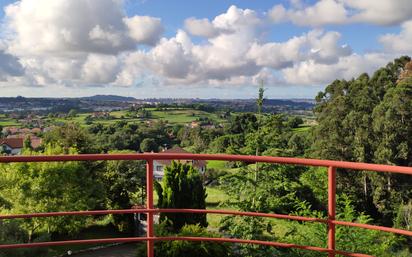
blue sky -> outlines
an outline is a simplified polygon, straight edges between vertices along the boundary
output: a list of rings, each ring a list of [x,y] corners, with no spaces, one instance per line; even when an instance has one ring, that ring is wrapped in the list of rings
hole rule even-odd
[[[375,69],[401,55],[412,55],[412,6],[409,0],[310,0],[256,1],[246,0],[231,1],[225,0],[191,1],[177,0],[162,1],[156,0],[24,0],[18,1],[0,0],[3,31],[0,38],[0,96],[49,96],[61,97],[100,94],[116,94],[140,98],[157,97],[248,98],[256,96],[258,84],[263,80],[268,98],[312,98],[329,83],[336,79],[350,79],[364,72],[372,73]]]
[[[172,37],[178,29],[183,27],[184,21],[187,17],[206,18],[212,19],[217,15],[225,12],[231,5],[235,5],[240,8],[255,10],[261,12],[266,12],[276,4],[283,4],[290,7],[289,1],[248,0],[239,1],[219,0],[198,1],[190,3],[186,0],[171,0],[169,1],[159,0],[134,1],[130,0],[126,2],[126,8],[128,15],[149,15],[161,17],[166,26],[166,35]],[[344,35],[342,42],[350,44],[355,51],[361,53],[371,51],[381,50],[381,46],[376,43],[380,35],[388,33],[398,33],[400,29],[398,25],[388,26],[378,26],[371,24],[356,23],[343,26],[339,25],[328,25],[324,26],[325,29],[337,31]],[[280,41],[284,41],[294,36],[299,35],[310,30],[312,28],[297,26],[289,23],[285,23],[272,27],[267,40]],[[305,1],[308,3],[314,3],[317,1]]]

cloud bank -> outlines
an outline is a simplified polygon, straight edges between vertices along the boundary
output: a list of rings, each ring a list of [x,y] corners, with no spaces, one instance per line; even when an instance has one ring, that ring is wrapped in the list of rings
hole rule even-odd
[[[163,37],[164,27],[161,18],[148,16],[126,16],[123,0],[21,0],[5,7],[4,34],[0,41],[0,85],[85,87],[92,86],[105,86],[128,87],[144,84],[167,86],[171,85],[192,87],[207,86],[240,86],[257,84],[262,78],[267,86],[310,85],[324,85],[337,78],[349,79],[365,71],[369,72],[384,64],[396,55],[411,52],[412,30],[412,6],[408,0],[322,0],[310,5],[298,0],[291,0],[289,6],[277,5],[264,12],[230,6],[226,11],[211,19],[200,17],[188,17],[172,37]],[[383,26],[402,24],[400,33],[382,35],[379,39],[384,51],[362,54],[356,53],[347,45],[339,32],[326,30],[323,26],[333,24],[344,24],[365,23]],[[277,24],[286,22],[308,27],[307,31],[283,41],[269,41],[265,35],[271,30],[276,30]]]

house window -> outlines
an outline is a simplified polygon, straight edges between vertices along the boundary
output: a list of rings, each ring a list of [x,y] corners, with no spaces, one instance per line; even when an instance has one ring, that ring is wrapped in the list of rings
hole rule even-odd
[[[156,166],[156,171],[162,171],[162,166]]]

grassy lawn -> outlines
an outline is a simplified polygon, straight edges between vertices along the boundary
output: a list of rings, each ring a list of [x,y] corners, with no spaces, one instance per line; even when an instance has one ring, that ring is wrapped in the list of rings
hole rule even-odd
[[[220,170],[225,170],[229,168],[226,167],[226,163],[225,161],[211,160],[207,162],[207,167],[210,168]]]
[[[228,195],[227,195],[220,189],[216,187],[207,187],[206,190],[207,191],[206,206],[207,209],[213,209],[217,210],[222,209],[229,209],[231,208],[219,206],[221,204],[227,200],[228,200]],[[227,215],[212,214],[208,214],[207,216],[207,220],[209,224],[209,228],[215,229],[219,228],[220,220]]]

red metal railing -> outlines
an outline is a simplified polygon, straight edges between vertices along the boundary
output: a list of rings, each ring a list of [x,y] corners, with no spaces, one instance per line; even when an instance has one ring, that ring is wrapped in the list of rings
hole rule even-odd
[[[139,213],[147,213],[147,237],[139,237],[79,240],[17,244],[8,244],[0,245],[0,249],[43,247],[61,245],[124,242],[134,242],[147,241],[147,257],[154,257],[154,241],[182,240],[193,241],[206,241],[239,243],[265,245],[276,247],[301,249],[327,253],[329,257],[333,257],[337,254],[345,256],[363,257],[371,255],[336,250],[335,243],[335,225],[341,225],[388,232],[412,237],[412,231],[372,225],[341,221],[335,220],[336,212],[336,168],[342,168],[353,170],[364,170],[381,172],[398,173],[412,175],[412,168],[395,166],[360,163],[310,159],[277,157],[257,156],[223,155],[189,154],[96,154],[74,155],[42,156],[6,156],[0,157],[0,163],[19,162],[42,162],[65,161],[93,161],[116,160],[145,160],[147,164],[147,198],[146,209],[112,210],[84,211],[60,212],[25,214],[0,215],[0,219],[14,219],[42,217],[82,215],[93,215]],[[328,219],[323,219],[288,215],[251,212],[216,210],[178,209],[154,209],[153,200],[153,160],[187,160],[215,160],[230,161],[261,162],[283,164],[328,167]],[[164,212],[199,213],[253,216],[323,223],[328,225],[328,240],[327,248],[266,241],[225,238],[190,237],[155,237],[154,230],[153,214]]]

